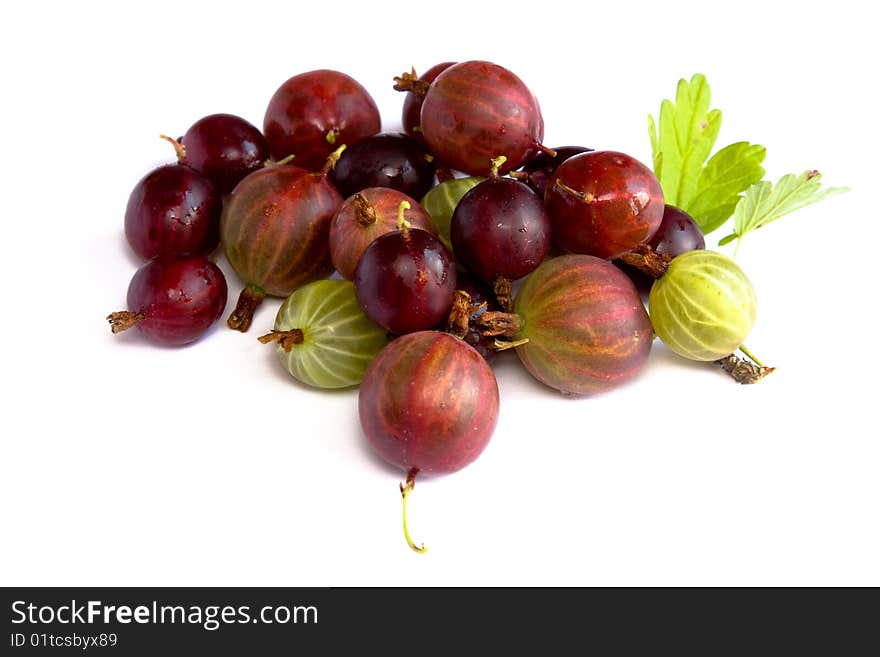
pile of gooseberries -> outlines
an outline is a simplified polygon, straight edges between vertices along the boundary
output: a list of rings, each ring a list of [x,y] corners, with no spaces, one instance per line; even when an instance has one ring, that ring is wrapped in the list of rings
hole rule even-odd
[[[706,249],[699,227],[685,212],[665,204],[660,182],[649,168],[626,153],[575,146],[549,148],[543,144],[544,120],[536,98],[520,78],[502,66],[484,61],[438,63],[421,78],[413,71],[395,78],[395,89],[405,92],[400,133],[382,132],[377,104],[361,84],[341,72],[320,69],[295,75],[278,87],[267,104],[262,130],[230,113],[201,117],[172,144],[178,161],[154,169],[133,187],[125,213],[124,230],[132,251],[145,261],[129,283],[127,309],[108,315],[114,333],[134,327],[152,342],[175,346],[195,342],[214,326],[224,311],[228,284],[211,257],[219,245],[240,281],[240,296],[226,323],[231,329],[248,332],[257,306],[267,297],[283,298],[273,328],[262,331],[260,342],[273,345],[284,368],[299,382],[325,389],[359,387],[359,415],[364,435],[378,455],[403,470],[404,529],[409,547],[423,552],[406,530],[405,502],[418,477],[453,473],[478,458],[492,436],[499,412],[499,390],[491,364],[497,351],[513,350],[527,371],[540,382],[569,396],[596,395],[633,381],[646,364],[655,335],[684,359],[719,362],[741,382],[753,382],[772,369],[738,362],[734,356],[757,318],[755,292],[743,271],[728,257]]]

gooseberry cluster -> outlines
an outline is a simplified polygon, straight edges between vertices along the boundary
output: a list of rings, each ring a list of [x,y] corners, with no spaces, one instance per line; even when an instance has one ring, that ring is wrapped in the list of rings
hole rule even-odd
[[[449,474],[474,461],[487,445],[497,421],[500,395],[490,362],[497,351],[512,349],[535,379],[567,395],[587,395],[608,391],[633,379],[646,364],[655,333],[676,352],[689,359],[715,361],[738,349],[755,321],[755,293],[742,271],[726,256],[705,250],[700,230],[686,213],[665,204],[660,182],[649,168],[626,153],[575,146],[548,148],[542,144],[544,124],[537,98],[514,73],[488,61],[437,64],[420,78],[414,71],[395,78],[395,89],[405,92],[401,133],[382,133],[378,106],[360,83],[338,71],[318,70],[294,76],[282,84],[268,102],[262,131],[239,117],[220,113],[200,119],[173,143],[179,161],[151,171],[133,188],[125,214],[125,233],[133,251],[147,261],[130,282],[126,310],[108,316],[114,333],[135,326],[154,342],[176,346],[199,339],[223,313],[228,288],[221,271],[209,258],[219,243],[243,287],[227,325],[245,333],[265,296],[284,298],[273,328],[259,340],[276,346],[282,365],[300,382],[322,388],[359,387],[359,413],[364,434],[378,454],[407,473],[401,488],[404,504],[418,474]],[[650,319],[638,289],[650,285]]]

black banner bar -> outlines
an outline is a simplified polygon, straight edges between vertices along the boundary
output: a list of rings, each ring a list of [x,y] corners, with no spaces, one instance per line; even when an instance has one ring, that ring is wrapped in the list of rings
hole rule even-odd
[[[662,649],[696,649],[708,655],[737,648],[748,654],[789,654],[799,644],[826,654],[866,655],[865,646],[877,647],[877,638],[868,632],[875,625],[878,608],[876,589],[622,589],[295,588],[0,588],[4,633],[0,638],[0,655],[73,654],[104,655],[287,654],[340,654],[353,646],[419,653],[419,645],[456,649],[455,654],[471,654],[478,647],[496,650],[503,646],[540,646],[539,655],[578,647],[578,653],[602,647],[601,654],[653,654]]]

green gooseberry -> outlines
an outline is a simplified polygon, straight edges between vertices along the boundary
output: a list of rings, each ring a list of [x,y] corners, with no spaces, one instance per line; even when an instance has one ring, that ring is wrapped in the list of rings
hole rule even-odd
[[[342,388],[359,385],[363,379],[366,368],[375,356],[389,342],[386,331],[366,316],[357,301],[353,283],[346,280],[327,279],[310,283],[296,290],[283,303],[278,311],[273,331],[259,339],[264,343],[277,342],[277,351],[281,362],[292,376],[303,383],[320,388]]]
[[[672,259],[665,274],[654,282],[649,295],[649,309],[651,322],[656,335],[674,352],[688,359],[699,361],[714,361],[731,354],[739,348],[751,330],[756,319],[757,301],[753,287],[746,275],[734,261],[720,253],[706,250],[695,250],[680,255]]]
[[[420,204],[430,215],[438,230],[440,240],[448,250],[452,253],[451,234],[451,222],[454,211],[458,203],[467,192],[486,179],[478,176],[450,179],[438,184],[426,193]]]

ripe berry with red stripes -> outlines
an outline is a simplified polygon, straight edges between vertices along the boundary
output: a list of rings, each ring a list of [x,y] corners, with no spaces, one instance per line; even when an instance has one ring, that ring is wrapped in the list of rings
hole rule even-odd
[[[421,129],[430,153],[436,156],[447,167],[474,175],[488,175],[491,169],[490,160],[499,155],[507,156],[507,161],[498,171],[502,174],[519,167],[539,151],[548,150],[540,144],[544,131],[543,117],[536,98],[520,78],[507,69],[487,61],[466,61],[451,66],[439,74],[426,91],[421,110]]]
[[[474,349],[456,337],[437,331],[419,331],[395,339],[376,356],[367,369],[359,391],[359,414],[361,425],[370,445],[383,459],[407,472],[406,483],[400,486],[404,507],[404,533],[410,547],[419,552],[426,550],[412,541],[406,525],[406,500],[414,485],[417,476],[448,474],[460,470],[478,458],[488,444],[497,422],[499,407],[499,391],[492,369]]]
[[[226,323],[232,328],[243,332],[249,329],[255,311],[266,295],[285,298],[302,285],[327,276],[333,271],[329,247],[330,222],[343,199],[325,175],[335,160],[337,153],[329,159],[323,172],[312,173],[293,165],[275,165],[251,173],[237,185],[225,202],[221,219],[221,240],[228,260],[245,285],[236,307]]]

